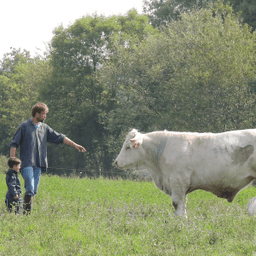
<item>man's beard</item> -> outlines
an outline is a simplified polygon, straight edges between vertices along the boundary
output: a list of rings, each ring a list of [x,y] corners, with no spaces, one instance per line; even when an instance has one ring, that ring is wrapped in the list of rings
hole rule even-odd
[[[38,122],[42,122],[42,124],[45,120],[46,119],[43,120],[39,118],[37,120]]]

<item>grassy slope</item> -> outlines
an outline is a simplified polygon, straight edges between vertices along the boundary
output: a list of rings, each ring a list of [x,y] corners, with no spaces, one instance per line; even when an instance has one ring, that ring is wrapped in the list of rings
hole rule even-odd
[[[156,188],[153,183],[100,179],[96,180],[42,176],[38,195],[35,197],[33,213],[30,217],[5,213],[4,199],[6,191],[5,178],[4,174],[0,174],[0,200],[0,255],[150,255],[256,255],[256,221],[254,217],[246,215],[246,206],[249,199],[256,195],[255,188],[249,188],[241,191],[232,204],[203,191],[197,191],[188,195],[188,201],[187,205],[188,219],[174,217],[171,205],[171,198],[164,194]]]

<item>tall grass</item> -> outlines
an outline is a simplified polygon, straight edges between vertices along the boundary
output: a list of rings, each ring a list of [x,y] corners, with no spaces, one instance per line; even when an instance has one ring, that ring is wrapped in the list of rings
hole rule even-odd
[[[152,182],[136,182],[125,180],[109,180],[100,178],[95,180],[74,178],[67,178],[55,176],[42,176],[38,195],[34,198],[32,216],[15,215],[7,213],[4,204],[6,189],[4,174],[0,174],[1,199],[0,210],[0,255],[124,255],[256,255],[256,218],[247,215],[246,206],[249,200],[256,195],[256,190],[252,187],[242,190],[232,204],[203,191],[197,191],[188,195],[187,211],[188,219],[175,217],[171,202],[171,198],[157,189]]]

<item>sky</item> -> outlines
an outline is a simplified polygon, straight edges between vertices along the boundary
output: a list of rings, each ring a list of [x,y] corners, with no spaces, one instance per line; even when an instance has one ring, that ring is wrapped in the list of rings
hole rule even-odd
[[[47,43],[52,39],[53,35],[52,31],[60,25],[67,26],[74,23],[75,20],[87,15],[92,15],[96,13],[99,15],[109,16],[114,15],[125,15],[130,9],[135,8],[142,15],[143,0],[65,0],[46,0],[42,1],[36,0],[10,0],[10,1],[1,1],[0,12],[0,61],[5,53],[11,52],[11,47],[17,49],[19,48],[29,50],[32,57],[37,53],[42,54],[46,49]]]

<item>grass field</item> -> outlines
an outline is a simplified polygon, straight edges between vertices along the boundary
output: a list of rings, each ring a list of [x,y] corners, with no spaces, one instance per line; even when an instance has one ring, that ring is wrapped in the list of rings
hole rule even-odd
[[[6,191],[5,174],[0,174],[1,199],[0,208],[0,255],[52,255],[56,256],[75,255],[256,255],[256,218],[246,214],[248,200],[256,195],[256,188],[250,187],[240,192],[232,204],[203,191],[197,191],[188,195],[187,211],[188,219],[175,217],[171,202],[171,198],[157,189],[152,182],[137,182],[125,180],[110,180],[101,178],[96,180],[73,178],[67,178],[55,176],[42,176],[38,195],[34,199],[32,216],[15,215],[6,212],[4,201]]]

